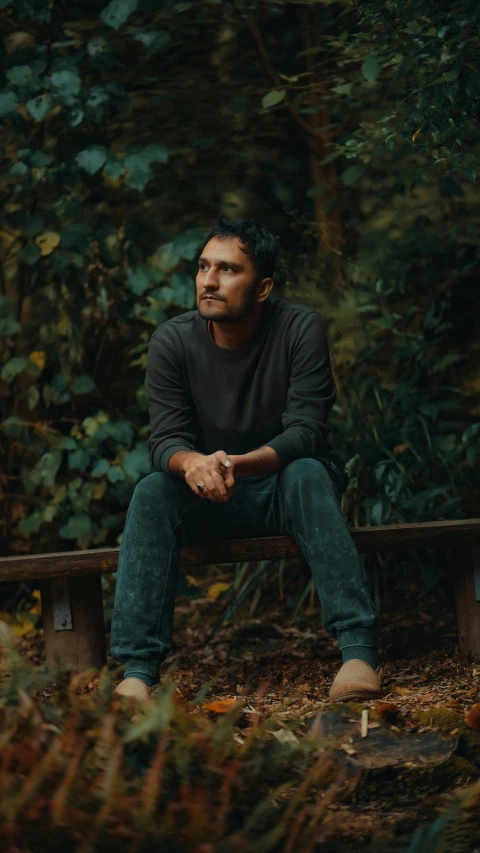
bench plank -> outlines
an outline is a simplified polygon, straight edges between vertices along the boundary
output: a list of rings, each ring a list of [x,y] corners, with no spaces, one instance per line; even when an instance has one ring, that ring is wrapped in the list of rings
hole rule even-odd
[[[443,548],[447,549],[460,543],[465,544],[480,543],[480,519],[455,520],[366,527],[362,528],[347,528],[359,553],[397,552],[412,550],[422,547]],[[77,576],[117,572],[119,547],[6,557],[0,558],[0,582],[16,580],[20,581],[65,576]],[[180,564],[187,566],[286,558],[301,556],[301,551],[293,538],[286,536],[208,541],[184,546],[180,554]]]
[[[101,578],[102,573],[117,571],[119,548],[103,548],[77,551],[15,556],[0,558],[0,581],[39,580],[47,670],[64,665],[77,672],[90,668],[100,669],[106,664],[106,649]],[[455,520],[356,528],[348,528],[357,549],[361,553],[399,552],[424,547],[443,548],[450,552],[450,564],[455,588],[460,651],[480,659],[480,604],[476,581],[480,576],[480,519]],[[180,551],[180,563],[184,566],[277,559],[303,556],[293,537],[282,536],[244,539],[207,541],[185,546]],[[57,607],[57,627],[55,623],[54,586],[60,598]],[[65,579],[67,584],[55,583],[55,578]]]

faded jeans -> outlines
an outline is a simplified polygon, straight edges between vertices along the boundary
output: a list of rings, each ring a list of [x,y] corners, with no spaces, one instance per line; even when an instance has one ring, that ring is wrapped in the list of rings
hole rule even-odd
[[[141,672],[158,680],[160,667],[171,647],[180,547],[206,540],[288,535],[296,541],[310,567],[321,605],[323,627],[336,636],[340,650],[350,646],[376,646],[378,615],[371,597],[364,564],[352,540],[342,513],[341,500],[348,481],[348,473],[312,458],[300,458],[289,463],[276,473],[235,479],[234,492],[226,503],[214,503],[195,494],[182,477],[172,474],[154,471],[137,484],[129,506],[120,547],[110,641],[112,658],[126,664],[124,678],[130,672]]]

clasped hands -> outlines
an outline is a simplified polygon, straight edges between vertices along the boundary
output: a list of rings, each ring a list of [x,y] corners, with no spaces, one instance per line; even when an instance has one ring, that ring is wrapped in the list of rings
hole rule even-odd
[[[199,455],[192,458],[186,463],[184,471],[185,475],[185,480],[195,494],[202,498],[206,498],[213,502],[227,502],[233,493],[235,480],[234,475],[235,464],[224,450],[219,450],[207,456]],[[198,484],[205,484],[205,490],[198,490]]]

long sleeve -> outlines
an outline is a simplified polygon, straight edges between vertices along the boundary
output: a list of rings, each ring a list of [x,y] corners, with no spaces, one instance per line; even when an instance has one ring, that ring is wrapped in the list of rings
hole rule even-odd
[[[183,378],[180,360],[173,344],[162,338],[152,336],[148,349],[146,373],[148,406],[151,428],[151,433],[147,445],[153,466],[158,471],[168,472],[168,461],[175,452],[183,450],[195,451],[196,434],[194,430],[191,411]]]
[[[328,446],[326,442],[330,430],[327,424],[328,413],[336,401],[336,388],[331,366],[325,322],[318,312],[306,312],[301,319],[297,329],[291,359],[291,368],[286,410],[282,414],[283,432],[265,443],[276,451],[280,458],[282,466],[296,459],[305,457],[316,458],[321,449]]]

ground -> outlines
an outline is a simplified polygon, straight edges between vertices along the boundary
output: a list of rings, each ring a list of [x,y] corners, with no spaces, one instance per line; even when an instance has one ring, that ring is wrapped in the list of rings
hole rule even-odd
[[[178,596],[175,615],[174,646],[161,671],[165,673],[171,666],[180,696],[189,704],[203,688],[206,700],[220,702],[241,697],[247,713],[258,713],[262,719],[274,713],[282,713],[287,727],[291,722],[308,724],[320,708],[329,710],[328,690],[341,662],[335,640],[320,628],[320,610],[315,600],[309,602],[298,619],[294,622],[286,600],[271,589],[252,616],[247,609],[224,625],[206,645],[205,640],[226,606],[225,597],[214,598],[213,583],[230,583],[232,574],[218,571],[216,575],[197,580],[197,597]],[[393,718],[378,716],[378,705],[375,701],[363,703],[362,707],[369,710],[370,727],[374,732],[378,718],[386,729],[419,732],[444,732],[454,739],[465,723],[465,715],[480,698],[480,665],[458,653],[455,618],[449,597],[441,589],[429,595],[413,584],[404,597],[388,600],[382,610],[380,641],[380,658],[385,695],[381,701],[393,704]],[[338,835],[366,842],[380,825],[399,837],[410,834],[418,822],[434,817],[448,791],[470,781],[461,768],[434,790],[412,791],[411,795],[393,796],[388,788],[372,791],[371,797],[345,803],[332,803],[325,830],[327,843]],[[20,641],[19,651],[37,665],[45,660],[41,633],[31,633]],[[438,721],[439,708],[449,710],[446,727]],[[347,708],[343,716],[352,722],[359,710]],[[83,692],[95,692],[97,678],[83,687]],[[108,667],[119,666],[108,656]],[[425,713],[420,724],[418,714],[422,709]],[[468,766],[476,777],[475,763]],[[241,726],[237,736],[242,739]]]

